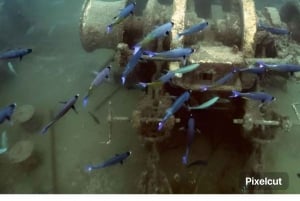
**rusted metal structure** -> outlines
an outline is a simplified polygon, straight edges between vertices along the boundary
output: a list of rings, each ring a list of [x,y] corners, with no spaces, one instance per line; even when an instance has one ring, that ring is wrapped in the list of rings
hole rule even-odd
[[[252,172],[263,171],[262,154],[256,154],[261,151],[262,146],[274,139],[277,130],[283,130],[288,131],[291,125],[287,117],[278,114],[269,107],[259,110],[257,105],[250,101],[235,101],[228,98],[232,90],[260,90],[260,84],[255,76],[238,73],[228,83],[215,87],[204,93],[198,89],[204,85],[213,85],[217,80],[236,67],[244,67],[254,63],[258,60],[277,63],[288,62],[292,59],[281,53],[279,49],[276,54],[282,57],[265,57],[266,55],[257,53],[257,48],[269,49],[268,43],[261,43],[262,39],[273,37],[267,33],[258,33],[256,24],[258,20],[253,0],[230,0],[219,3],[209,0],[196,1],[174,0],[172,6],[163,4],[156,0],[148,0],[143,9],[138,10],[139,15],[129,18],[124,22],[116,27],[111,34],[105,34],[105,28],[112,18],[112,13],[116,13],[118,9],[126,5],[127,1],[119,1],[112,3],[93,0],[86,0],[83,7],[80,29],[80,35],[83,48],[88,52],[103,47],[116,49],[116,61],[121,67],[125,65],[132,52],[131,47],[145,34],[152,30],[154,26],[171,20],[174,24],[170,37],[155,41],[147,47],[154,51],[159,51],[179,47],[194,47],[197,51],[188,58],[188,63],[198,63],[202,66],[192,72],[183,75],[179,75],[171,81],[178,88],[170,90],[170,87],[152,88],[149,93],[142,98],[138,107],[134,109],[132,117],[115,117],[110,111],[108,119],[110,126],[114,120],[130,121],[139,131],[142,137],[146,142],[153,143],[153,150],[157,150],[157,146],[166,146],[165,141],[174,133],[178,132],[178,125],[184,126],[186,118],[186,113],[180,112],[173,118],[169,120],[163,132],[157,132],[157,122],[161,120],[164,112],[172,103],[172,98],[167,94],[174,95],[186,90],[193,90],[190,104],[197,105],[213,95],[217,95],[226,100],[202,112],[195,112],[198,121],[203,121],[202,116],[208,116],[203,129],[211,130],[216,126],[216,122],[222,121],[234,130],[239,132],[243,139],[250,142],[254,154],[246,155],[252,160],[251,164],[247,163]],[[176,34],[186,28],[205,19],[209,22],[209,29],[195,35],[186,37],[180,40],[176,40]],[[155,66],[156,71],[150,75],[152,79],[164,69],[174,70],[180,68],[180,62],[172,61],[155,61],[150,58],[151,66]],[[144,190],[149,188],[145,181],[152,172],[160,172],[154,165],[142,175],[141,183],[145,186],[143,192],[175,192],[169,189],[169,182],[165,181],[166,190]],[[212,192],[210,191],[201,191],[200,181],[193,182],[195,192]],[[195,9],[200,1],[202,6],[199,11]],[[139,77],[139,73],[134,71],[135,77]],[[179,192],[191,192],[182,189]],[[199,180],[206,177],[198,176]],[[200,15],[201,9],[205,10]],[[256,168],[258,163],[261,168]],[[140,63],[140,66],[148,64]],[[215,116],[209,118],[211,114]]]

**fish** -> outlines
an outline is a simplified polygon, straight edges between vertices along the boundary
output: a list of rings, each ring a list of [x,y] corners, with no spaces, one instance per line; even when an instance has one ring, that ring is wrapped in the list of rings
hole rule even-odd
[[[176,39],[180,39],[180,37],[193,34],[194,33],[203,31],[208,25],[208,22],[206,21],[192,26],[190,28],[186,29],[183,31],[177,34],[177,35]]]
[[[211,106],[216,103],[219,99],[219,97],[217,96],[197,106],[190,107],[189,105],[188,109],[191,110],[205,109]]]
[[[92,82],[91,83],[88,90],[87,94],[84,96],[83,101],[83,107],[86,107],[88,103],[88,99],[94,90],[94,88],[98,86],[104,82],[104,81],[109,79],[110,74],[112,66],[110,65],[109,65],[99,72],[96,72],[96,76]]]
[[[11,62],[8,62],[8,67],[10,71],[11,72],[15,75],[17,75],[16,71],[15,71],[14,67]]]
[[[259,64],[258,66],[254,66],[243,68],[236,68],[238,72],[246,73],[250,73],[258,75],[261,75],[267,72],[267,70],[266,66]]]
[[[10,121],[13,114],[17,106],[17,104],[15,103],[13,103],[1,109],[0,110],[0,124],[1,124],[6,120]]]
[[[170,21],[162,25],[156,27],[156,28],[146,35],[146,37],[144,38],[134,46],[134,54],[144,47],[146,45],[152,41],[159,38],[169,35],[174,25],[174,23]]]
[[[214,84],[210,85],[204,85],[200,87],[200,91],[206,91],[210,88],[213,88],[224,84],[232,78],[236,72],[238,72],[236,68],[235,67],[232,71],[226,74],[222,77],[216,81],[215,82]]]
[[[130,74],[138,63],[140,58],[141,58],[142,52],[143,52],[142,49],[141,49],[136,52],[136,53],[132,55],[127,64],[122,74],[121,79],[121,83],[124,85],[126,81],[127,76]]]
[[[195,134],[195,120],[192,115],[193,114],[191,114],[188,121],[187,130],[187,142],[185,154],[182,157],[182,163],[185,165],[189,164],[188,163],[188,158],[190,150],[190,148],[192,144]]]
[[[182,74],[190,72],[194,70],[199,67],[200,64],[190,64],[192,65],[185,66],[175,70],[171,70],[167,72],[167,73],[163,75],[157,80],[153,82],[148,83],[142,82],[140,82],[136,85],[143,88],[145,88],[149,86],[160,86],[168,82],[174,77],[176,73],[180,73]]]
[[[140,87],[145,88],[149,86],[160,86],[170,81],[175,75],[176,74],[172,71],[168,71],[167,73],[163,75],[157,80],[153,82],[147,83],[143,82],[139,82],[137,85]]]
[[[293,34],[287,29],[281,28],[272,27],[264,25],[260,23],[259,22],[258,27],[259,29],[264,30],[273,34],[278,35],[289,35]]]
[[[120,23],[124,20],[130,15],[133,15],[134,10],[136,6],[136,2],[132,2],[128,4],[125,8],[121,9],[119,14],[113,18],[115,20],[112,23],[107,26],[107,33],[110,33],[112,30],[113,26],[114,26]]]
[[[7,144],[8,139],[7,138],[7,134],[5,130],[3,133],[2,131],[1,139],[0,154],[2,154],[6,152],[8,148],[8,142]]]
[[[71,98],[67,101],[59,102],[65,105],[62,108],[54,118],[53,120],[48,123],[45,127],[43,127],[40,133],[42,134],[46,134],[46,133],[51,126],[53,125],[60,119],[71,109],[72,109],[77,113],[78,113],[75,107],[75,104],[78,99],[79,95],[80,94],[76,94],[75,96]]]
[[[289,64],[265,64],[263,65],[267,66],[268,71],[274,71],[281,72],[290,73],[291,76],[293,76],[295,72],[299,72],[300,71],[300,67],[299,65]]]
[[[111,166],[121,163],[119,164],[123,164],[123,161],[128,158],[131,154],[131,151],[127,151],[127,152],[119,154],[117,154],[113,157],[99,164],[95,165],[88,165],[84,168],[86,172],[90,172],[94,170],[100,169]]]
[[[180,97],[178,97],[172,105],[172,106],[167,109],[163,118],[158,124],[158,130],[161,131],[166,121],[183,106],[185,102],[189,100],[190,96],[190,92],[189,91],[187,91],[180,95]]]
[[[193,71],[199,67],[201,65],[196,63],[195,64],[191,64],[191,65],[184,66],[175,70],[172,71],[176,74],[178,73],[183,74]]]
[[[12,49],[2,53],[0,53],[0,60],[9,59],[19,58],[20,62],[22,60],[23,56],[24,56],[32,52],[32,49],[26,48],[21,48],[17,49]]]
[[[191,54],[195,52],[195,50],[191,48],[176,48],[168,51],[160,52],[145,51],[142,53],[149,55],[151,57],[169,58],[176,59],[180,59],[185,66],[186,62],[186,58],[190,56]]]
[[[100,124],[100,121],[92,112],[88,111],[89,114],[92,118],[97,124]]]
[[[233,89],[232,94],[230,97],[234,98],[237,97],[241,97],[254,100],[259,101],[263,103],[268,103],[276,100],[277,99],[273,96],[267,93],[263,92],[249,92],[245,93],[239,92],[235,90],[234,91]]]

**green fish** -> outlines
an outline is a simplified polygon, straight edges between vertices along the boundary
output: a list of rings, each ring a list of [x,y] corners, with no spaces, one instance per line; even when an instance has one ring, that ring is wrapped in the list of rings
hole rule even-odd
[[[211,106],[216,103],[219,99],[219,97],[217,96],[213,98],[208,101],[201,104],[197,106],[189,107],[188,106],[189,110],[191,110],[205,109]]]

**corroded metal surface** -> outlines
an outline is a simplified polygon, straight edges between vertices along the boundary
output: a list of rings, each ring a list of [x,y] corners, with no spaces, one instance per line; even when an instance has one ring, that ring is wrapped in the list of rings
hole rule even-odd
[[[240,4],[243,12],[242,11],[243,23],[243,44],[242,42],[243,49],[243,53],[245,57],[254,57],[254,48],[255,36],[257,28],[256,24],[257,22],[257,20],[255,8],[255,4],[253,0],[240,0]]]

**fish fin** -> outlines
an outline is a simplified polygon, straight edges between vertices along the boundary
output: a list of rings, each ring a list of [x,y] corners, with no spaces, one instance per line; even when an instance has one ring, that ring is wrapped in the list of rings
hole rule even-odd
[[[122,161],[121,159],[120,164],[123,165],[123,160]]]
[[[16,71],[15,71],[14,67],[11,62],[8,62],[8,67],[10,71],[11,72],[15,75],[17,75]]]
[[[185,67],[187,61],[186,56],[183,56],[182,63]]]
[[[86,107],[88,103],[88,97],[90,96],[86,95],[83,99],[83,107]]]
[[[78,112],[75,106],[74,105],[71,107],[76,114],[78,114]]]
[[[294,72],[290,72],[290,75],[293,76],[294,76]]]
[[[6,118],[9,122],[11,119],[11,117],[10,116],[6,116]]]
[[[108,25],[106,29],[107,29],[107,34],[111,33],[112,29],[112,25],[113,26],[111,23],[110,25]]]
[[[66,102],[68,101],[59,101],[59,103],[64,104],[68,103]]]
[[[232,90],[232,95],[229,97],[234,98],[239,96],[239,92],[235,90]]]
[[[149,56],[150,57],[154,57],[155,56],[155,52],[149,51],[144,51],[143,53]]]
[[[134,12],[132,11],[129,13],[132,15],[134,15]]]
[[[24,56],[20,56],[19,59],[21,61],[23,57]]]

